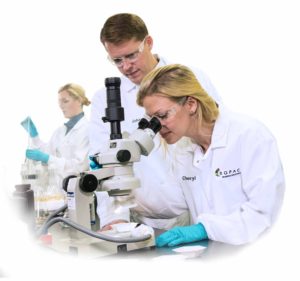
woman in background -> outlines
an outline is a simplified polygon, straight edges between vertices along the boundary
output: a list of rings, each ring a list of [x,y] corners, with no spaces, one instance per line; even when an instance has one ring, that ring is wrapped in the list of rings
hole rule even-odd
[[[54,168],[59,179],[58,183],[61,188],[62,184],[62,180],[69,175],[78,173],[84,171],[89,170],[88,151],[89,144],[88,139],[88,134],[87,130],[88,126],[88,121],[84,114],[83,107],[84,105],[88,106],[90,102],[86,96],[83,88],[76,84],[71,83],[61,87],[58,92],[58,104],[64,116],[68,121],[62,126],[55,130],[49,142],[43,142],[40,138],[35,125],[29,116],[21,124],[29,134],[32,140],[32,148],[26,150],[26,158],[36,161],[40,161],[45,164],[52,165]]]

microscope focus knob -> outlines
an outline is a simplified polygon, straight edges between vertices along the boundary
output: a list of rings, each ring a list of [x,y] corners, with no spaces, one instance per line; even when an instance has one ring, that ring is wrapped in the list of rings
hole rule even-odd
[[[117,160],[122,163],[123,162],[128,162],[130,160],[131,156],[131,155],[130,151],[126,150],[119,150],[116,155]]]
[[[98,185],[98,180],[96,176],[91,174],[86,174],[82,175],[79,181],[79,185],[80,189],[84,192],[92,192],[96,190]]]

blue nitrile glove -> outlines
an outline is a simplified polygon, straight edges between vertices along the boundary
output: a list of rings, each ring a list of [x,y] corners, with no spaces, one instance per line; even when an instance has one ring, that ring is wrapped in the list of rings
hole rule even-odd
[[[40,161],[44,163],[48,163],[49,158],[49,154],[47,154],[37,149],[27,149],[26,152],[26,158],[31,159],[36,161]]]
[[[203,224],[199,223],[200,224],[196,224],[188,226],[179,226],[175,227],[168,231],[167,231],[156,238],[156,246],[159,247],[168,246],[170,247],[185,243],[189,243],[206,239],[208,238],[205,228],[204,228]]]
[[[35,137],[39,135],[38,134],[36,127],[30,117],[28,117],[24,119],[21,123],[21,124],[26,131],[28,132],[31,137]]]
[[[101,168],[102,166],[98,163],[96,161],[94,157],[95,156],[89,156],[90,163],[89,164],[91,170],[96,170]]]

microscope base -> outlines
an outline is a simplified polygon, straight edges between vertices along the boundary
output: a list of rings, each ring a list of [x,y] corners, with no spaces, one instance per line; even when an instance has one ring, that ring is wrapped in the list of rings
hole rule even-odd
[[[124,253],[141,249],[150,249],[155,247],[155,238],[153,233],[152,238],[145,241],[133,243],[116,243],[94,238],[90,236],[80,233],[79,238],[74,238],[74,230],[69,228],[63,228],[59,225],[54,225],[49,229],[49,233],[51,233],[52,239],[52,243],[46,247],[63,254],[69,254],[74,256],[90,258],[96,258],[115,255],[120,253]],[[73,234],[69,235],[71,231]]]

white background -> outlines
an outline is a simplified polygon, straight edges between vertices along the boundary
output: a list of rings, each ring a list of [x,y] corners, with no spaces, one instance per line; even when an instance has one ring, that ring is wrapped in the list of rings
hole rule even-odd
[[[296,0],[263,0],[241,1],[194,0],[134,1],[124,0],[66,1],[2,0],[0,6],[0,42],[1,140],[0,155],[1,211],[0,274],[22,277],[52,277],[72,276],[90,278],[148,279],[161,278],[177,279],[242,280],[285,278],[292,280],[299,278],[299,205],[300,196],[298,179],[299,165],[299,113],[298,104],[300,89],[299,85],[300,45],[299,41],[300,9]],[[144,19],[154,40],[154,51],[174,62],[193,65],[205,71],[215,85],[227,106],[258,118],[268,126],[276,137],[285,171],[287,187],[283,209],[278,222],[269,234],[237,254],[208,261],[182,262],[175,266],[172,260],[165,262],[109,261],[87,262],[62,258],[39,252],[28,240],[23,225],[17,222],[9,212],[8,201],[15,184],[20,183],[20,166],[24,159],[24,154],[27,144],[27,135],[19,124],[28,114],[32,117],[42,138],[47,141],[54,130],[65,121],[57,105],[57,89],[68,82],[80,83],[85,89],[89,98],[102,86],[105,78],[119,74],[106,59],[106,54],[99,40],[99,32],[105,20],[110,16],[120,12],[136,13]]]

